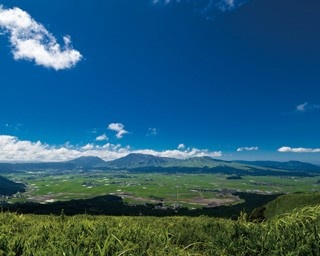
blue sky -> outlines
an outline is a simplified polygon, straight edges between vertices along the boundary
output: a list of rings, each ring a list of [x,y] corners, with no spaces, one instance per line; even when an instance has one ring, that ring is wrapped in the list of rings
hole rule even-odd
[[[0,64],[1,68],[0,85],[0,161],[52,161],[65,160],[82,155],[98,155],[107,161],[134,152],[149,153],[162,156],[186,157],[207,155],[221,159],[278,160],[300,160],[320,163],[320,79],[319,75],[320,63],[320,2],[316,0],[303,1],[293,0],[203,0],[199,1],[193,0],[109,0],[85,1],[79,0],[33,1],[12,0],[1,1],[0,18]]]

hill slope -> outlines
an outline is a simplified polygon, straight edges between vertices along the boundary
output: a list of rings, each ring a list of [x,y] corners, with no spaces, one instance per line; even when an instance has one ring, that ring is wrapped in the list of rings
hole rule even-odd
[[[124,217],[79,215],[70,217],[62,213],[58,216],[48,215],[21,215],[13,213],[0,213],[0,228],[2,235],[0,249],[3,255],[157,255],[161,256],[168,255],[201,255],[205,256],[224,255],[319,255],[319,235],[316,230],[320,230],[320,207],[303,208],[299,213],[262,223],[251,223],[240,219],[236,221],[201,216],[197,218],[183,217],[169,217],[163,218],[138,216],[140,217]]]
[[[317,193],[298,193],[279,196],[278,198],[272,201],[267,204],[266,205],[264,212],[264,216],[268,219],[274,218],[274,217],[285,214],[294,212],[307,206],[316,206],[320,205],[320,192],[315,192]]]
[[[0,177],[0,195],[10,195],[14,194],[18,192],[24,192],[25,190],[25,185],[23,184],[14,182],[8,179],[1,176]]]

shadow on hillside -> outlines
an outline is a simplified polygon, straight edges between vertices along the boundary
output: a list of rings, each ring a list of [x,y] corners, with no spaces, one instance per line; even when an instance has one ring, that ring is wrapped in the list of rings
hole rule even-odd
[[[80,214],[101,215],[126,216],[157,216],[161,217],[168,216],[197,216],[204,215],[214,217],[230,218],[234,219],[238,218],[240,212],[245,212],[250,213],[256,208],[261,207],[267,203],[277,198],[280,195],[264,195],[249,193],[237,193],[235,194],[246,201],[241,204],[230,206],[222,206],[211,208],[206,208],[191,210],[182,207],[161,209],[152,204],[144,204],[130,205],[123,202],[121,197],[110,195],[101,196],[87,199],[64,201],[44,204],[28,202],[30,203],[18,203],[12,204],[2,203],[1,207],[3,211],[15,212],[29,214],[49,214],[60,215],[62,212],[67,215],[76,215]]]

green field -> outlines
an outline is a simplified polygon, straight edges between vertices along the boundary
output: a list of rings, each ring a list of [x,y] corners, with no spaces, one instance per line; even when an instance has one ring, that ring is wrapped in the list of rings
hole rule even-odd
[[[191,208],[196,207],[237,204],[242,201],[233,195],[234,192],[242,192],[268,194],[302,192],[309,192],[320,191],[320,185],[318,181],[319,177],[296,177],[264,176],[243,176],[240,180],[227,179],[229,175],[219,174],[166,174],[152,173],[148,174],[144,173],[139,174],[126,172],[91,172],[79,173],[51,174],[48,172],[42,172],[14,174],[6,175],[6,177],[24,183],[28,185],[26,192],[11,200],[43,202],[62,201],[73,199],[84,199],[109,194],[121,196],[125,202],[132,203],[152,203],[179,204]]]

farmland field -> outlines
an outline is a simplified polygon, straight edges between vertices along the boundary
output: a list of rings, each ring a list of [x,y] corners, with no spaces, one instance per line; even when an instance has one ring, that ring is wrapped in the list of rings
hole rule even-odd
[[[14,201],[31,201],[44,203],[58,201],[64,201],[72,199],[85,199],[103,195],[116,195],[122,197],[124,201],[132,204],[157,203],[168,204],[178,204],[190,208],[205,207],[203,206],[212,207],[222,205],[231,205],[239,203],[243,201],[233,194],[236,192],[244,192],[262,194],[272,194],[302,192],[320,191],[320,185],[317,177],[246,176],[243,176],[239,179],[230,179],[230,176],[222,174],[181,174],[145,173],[130,173],[125,171],[109,172],[80,172],[53,173],[47,172],[34,172],[9,174],[5,177],[27,184],[27,191],[9,200]]]

